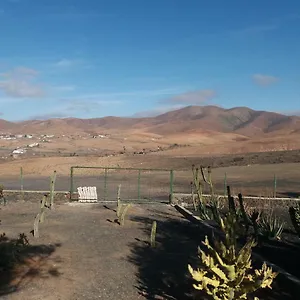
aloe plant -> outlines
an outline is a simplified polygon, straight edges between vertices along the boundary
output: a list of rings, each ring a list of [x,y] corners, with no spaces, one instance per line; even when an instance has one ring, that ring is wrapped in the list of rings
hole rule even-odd
[[[274,239],[279,240],[283,231],[284,226],[284,222],[283,222],[278,218],[271,213],[272,214],[267,215],[263,214],[258,224],[258,233],[263,237],[270,239]]]

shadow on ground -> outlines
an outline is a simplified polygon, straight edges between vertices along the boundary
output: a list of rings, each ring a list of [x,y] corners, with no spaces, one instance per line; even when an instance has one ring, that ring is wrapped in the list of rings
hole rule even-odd
[[[135,264],[138,268],[137,276],[138,280],[138,284],[137,288],[141,294],[148,299],[164,299],[168,300],[175,299],[194,299],[196,291],[192,287],[192,282],[187,269],[188,264],[196,265],[197,261],[197,248],[204,236],[196,226],[186,221],[175,220],[170,218],[163,222],[157,221],[156,248],[151,248],[149,244],[149,240],[138,240],[130,245],[131,253],[129,257],[129,261]],[[130,220],[138,222],[144,225],[144,229],[150,240],[151,225],[154,220],[153,218],[135,217]]]
[[[296,198],[300,198],[300,193],[298,192],[285,192],[280,194],[284,195],[283,196],[283,197]]]
[[[28,245],[26,236],[21,236],[17,239],[9,239],[3,233],[0,237],[0,297],[18,291],[19,287],[24,285],[25,281],[27,285],[28,283],[38,277],[40,278],[57,277],[61,275],[57,268],[49,267],[47,266],[47,262],[56,249],[61,244],[49,245]],[[60,262],[58,258],[55,262]]]
[[[189,263],[195,268],[199,267],[199,260],[197,256],[197,247],[200,245],[206,234],[211,236],[211,232],[205,231],[203,227],[186,221],[172,219],[167,217],[165,221],[157,221],[156,247],[151,249],[149,240],[142,241],[138,239],[130,245],[131,253],[129,257],[129,261],[137,266],[138,270],[136,275],[138,283],[137,288],[141,296],[150,300],[158,299],[171,300],[211,299],[197,291],[192,286],[193,282],[188,272],[187,267]],[[299,292],[298,287],[287,280],[283,276],[279,275],[278,281],[274,285],[272,290],[263,290],[258,295],[260,299],[269,300],[285,299],[288,300],[295,299]],[[150,238],[151,226],[154,218],[134,217],[130,220],[141,223],[146,234]],[[263,262],[258,262],[257,266],[260,267]]]

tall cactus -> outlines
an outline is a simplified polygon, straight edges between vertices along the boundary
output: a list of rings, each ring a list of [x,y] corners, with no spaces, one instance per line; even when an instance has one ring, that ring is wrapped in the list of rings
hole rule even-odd
[[[205,183],[207,183],[209,187],[210,191],[210,194],[213,198],[214,194],[214,188],[212,180],[212,171],[211,166],[208,166],[207,169],[207,176],[206,176],[204,167],[200,166],[202,177]]]
[[[214,193],[214,188],[212,180],[212,172],[211,167],[204,168],[203,165],[199,168],[192,165],[193,178],[193,182],[191,182],[191,191],[194,208],[196,211],[200,211],[200,218],[204,220],[212,220],[214,212],[213,209],[214,207],[218,207],[218,199]],[[207,184],[209,187],[211,199],[210,204],[213,207],[208,208],[203,198],[203,194],[204,184]],[[194,199],[194,187],[195,189],[198,201],[196,202]],[[204,172],[207,171],[207,174]]]
[[[199,168],[196,168],[195,165],[192,165],[193,179],[194,186],[196,190],[198,201],[199,202],[198,204],[202,206],[203,204],[203,187],[199,174]]]
[[[45,212],[46,208],[49,208],[49,206],[47,206],[47,195],[44,195],[41,201],[40,202],[40,210],[38,214],[36,216],[34,220],[33,230],[33,234],[35,238],[38,238],[39,236],[39,223],[43,223],[45,219]]]
[[[237,215],[236,208],[234,200],[234,198],[231,194],[231,191],[230,186],[227,186],[227,190],[228,204],[229,212],[235,215],[235,216]]]
[[[40,223],[43,223],[45,219],[45,211],[47,199],[47,195],[44,195],[44,196],[41,202],[40,211],[39,216],[40,214]]]
[[[246,213],[244,204],[243,197],[241,193],[239,193],[238,196],[239,204],[241,213],[243,220],[243,222],[245,226],[246,234],[248,233],[250,224],[251,224],[251,221],[247,213]]]

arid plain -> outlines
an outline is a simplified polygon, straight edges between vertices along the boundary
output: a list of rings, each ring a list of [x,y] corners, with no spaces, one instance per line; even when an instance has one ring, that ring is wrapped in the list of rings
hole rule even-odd
[[[235,180],[239,180],[241,187],[243,181],[257,180],[263,176],[272,182],[272,176],[276,173],[282,180],[296,182],[300,177],[299,165],[300,155],[297,151],[300,147],[300,118],[296,116],[288,116],[270,112],[256,111],[244,107],[240,108],[224,109],[213,106],[190,106],[185,108],[170,112],[151,118],[127,118],[109,117],[94,119],[63,119],[35,120],[16,123],[1,121],[1,132],[12,137],[0,139],[1,163],[1,179],[4,183],[6,178],[17,178],[20,173],[20,166],[23,166],[25,178],[48,177],[55,169],[60,176],[69,176],[71,166],[77,165],[88,166],[126,167],[143,168],[162,168],[190,172],[192,163],[216,166],[215,175],[216,180],[220,181],[225,172],[231,173]],[[24,149],[24,153],[11,154],[15,149]]]

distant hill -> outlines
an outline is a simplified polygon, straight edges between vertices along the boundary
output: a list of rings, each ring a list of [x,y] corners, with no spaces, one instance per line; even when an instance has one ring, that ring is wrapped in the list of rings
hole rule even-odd
[[[19,126],[15,123],[11,122],[1,119],[0,120],[0,132],[3,132],[4,133],[9,130],[13,130],[15,128]]]
[[[300,131],[300,117],[294,116],[288,116],[276,113],[264,111],[258,111],[245,107],[237,107],[229,109],[225,109],[215,106],[187,106],[187,107],[168,112],[155,117],[135,118],[114,117],[110,116],[101,118],[85,119],[71,118],[43,120],[34,120],[17,123],[8,122],[4,120],[0,120],[0,131],[7,131],[25,133],[51,133],[80,134],[90,132],[100,132],[112,130],[122,131],[123,130],[135,130],[163,135],[182,134],[192,132],[194,133],[207,131],[214,132],[233,133],[249,137],[258,136],[295,133]]]

